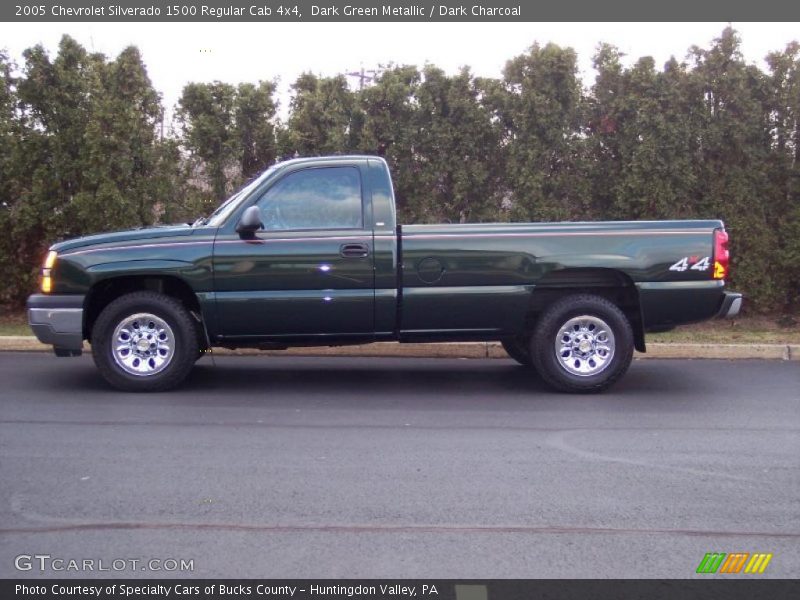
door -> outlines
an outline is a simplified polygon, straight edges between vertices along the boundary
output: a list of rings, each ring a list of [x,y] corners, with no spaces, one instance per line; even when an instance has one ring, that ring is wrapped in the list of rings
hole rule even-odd
[[[373,234],[371,224],[367,224],[361,169],[356,165],[296,168],[280,177],[256,199],[255,204],[261,210],[263,229],[249,238],[243,238],[233,231],[233,223],[218,235],[215,243],[214,268],[219,330],[225,338],[312,338],[362,336],[372,334],[374,326]]]

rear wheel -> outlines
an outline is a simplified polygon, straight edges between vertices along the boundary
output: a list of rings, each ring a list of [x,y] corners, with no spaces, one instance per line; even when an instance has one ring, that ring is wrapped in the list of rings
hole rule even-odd
[[[600,392],[608,388],[627,371],[633,356],[633,332],[627,317],[615,304],[602,297],[586,294],[567,296],[553,304],[539,317],[535,328],[530,350],[533,363],[546,382],[559,391],[582,393]]]
[[[179,301],[169,296],[149,291],[141,291],[124,295],[110,303],[101,313],[93,327],[91,343],[94,361],[104,378],[114,387],[124,391],[143,392],[162,391],[173,387],[182,382],[191,370],[199,351],[196,328],[189,313]]]

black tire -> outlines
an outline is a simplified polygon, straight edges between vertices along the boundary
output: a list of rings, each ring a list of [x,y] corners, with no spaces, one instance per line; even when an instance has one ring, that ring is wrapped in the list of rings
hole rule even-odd
[[[632,360],[634,344],[632,328],[626,316],[615,304],[604,298],[588,294],[577,294],[560,299],[547,308],[537,320],[531,342],[531,356],[534,365],[547,384],[559,391],[573,393],[594,393],[603,391],[616,382],[627,370]],[[570,348],[580,337],[586,337],[587,345],[593,348],[595,340],[601,345],[599,350],[591,350],[585,355],[575,355]],[[603,341],[602,328],[597,326],[598,321],[607,326],[613,336],[613,345]],[[559,343],[569,346],[556,348],[556,340],[562,327],[566,326],[572,319],[576,319],[565,336],[559,339]],[[585,368],[588,372],[581,375],[572,371]],[[603,349],[603,345],[613,347],[613,353]],[[588,319],[578,321],[578,317]],[[587,329],[582,329],[583,325],[587,325]]]
[[[114,387],[122,391],[137,392],[154,392],[167,390],[180,384],[190,372],[198,355],[197,330],[191,316],[182,303],[175,298],[151,291],[138,291],[121,296],[107,305],[96,320],[92,330],[91,344],[94,361],[102,376]],[[146,314],[154,316],[167,324],[172,335],[169,359],[160,370],[151,374],[130,374],[115,358],[115,330],[127,319],[138,314]]]
[[[523,366],[528,367],[533,367],[529,344],[527,344],[525,340],[519,337],[512,338],[506,338],[500,341],[508,356]]]

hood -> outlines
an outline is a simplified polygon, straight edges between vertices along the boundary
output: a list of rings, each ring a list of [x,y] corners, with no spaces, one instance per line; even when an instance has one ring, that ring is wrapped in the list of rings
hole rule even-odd
[[[181,224],[128,230],[124,231],[98,234],[63,241],[52,245],[51,249],[59,253],[88,246],[118,243],[140,240],[156,239],[167,237],[177,237],[191,235],[193,230],[189,224]]]

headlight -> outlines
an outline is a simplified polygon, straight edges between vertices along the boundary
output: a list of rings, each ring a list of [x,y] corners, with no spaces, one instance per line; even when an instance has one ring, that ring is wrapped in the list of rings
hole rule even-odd
[[[51,273],[56,260],[57,254],[55,251],[50,251],[46,257],[42,271],[41,290],[44,293],[51,293],[53,285]]]

